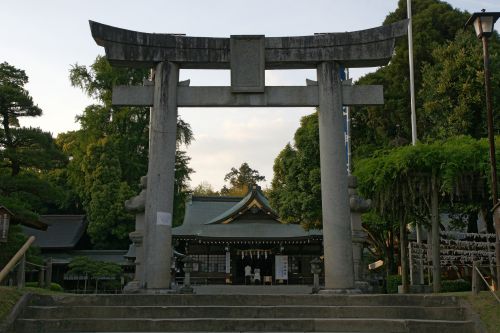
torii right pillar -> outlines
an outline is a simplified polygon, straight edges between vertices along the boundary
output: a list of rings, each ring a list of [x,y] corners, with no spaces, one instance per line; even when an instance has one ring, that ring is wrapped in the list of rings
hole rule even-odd
[[[325,282],[325,292],[342,293],[359,293],[359,289],[355,289],[353,263],[352,237],[350,217],[350,208],[348,191],[347,162],[345,148],[342,91],[342,84],[340,78],[339,65],[334,62],[321,62],[317,68],[317,74],[319,90],[319,130],[321,183],[322,205]]]

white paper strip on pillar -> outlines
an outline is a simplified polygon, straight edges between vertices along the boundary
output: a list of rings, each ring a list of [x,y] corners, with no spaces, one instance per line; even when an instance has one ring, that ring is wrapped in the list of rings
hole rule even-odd
[[[166,212],[157,212],[157,220],[156,224],[159,225],[168,226],[172,226],[172,216],[170,213]]]

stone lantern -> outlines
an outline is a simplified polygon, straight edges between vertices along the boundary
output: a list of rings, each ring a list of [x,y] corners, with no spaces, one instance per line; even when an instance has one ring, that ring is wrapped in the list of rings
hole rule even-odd
[[[354,278],[356,282],[356,287],[362,289],[366,288],[366,282],[364,281],[362,259],[363,249],[367,241],[367,235],[362,226],[361,214],[369,211],[371,204],[371,199],[366,200],[358,195],[357,190],[357,178],[351,175],[348,177],[349,193],[349,199],[351,215],[351,225],[353,249]]]
[[[128,212],[135,213],[135,230],[130,233],[129,237],[132,242],[134,251],[133,254],[135,258],[134,265],[135,263],[135,272],[133,280],[126,285],[124,289],[124,293],[134,293],[139,291],[144,288],[145,280],[145,269],[144,238],[144,226],[146,195],[147,177],[143,176],[140,180],[140,184],[141,192],[137,195],[124,202],[125,208]]]
[[[191,286],[190,278],[190,274],[193,270],[193,264],[197,262],[198,261],[194,260],[191,256],[185,256],[182,260],[183,264],[184,276],[184,281],[183,286],[180,290],[181,293],[188,294],[194,293],[194,291],[192,287]]]
[[[314,278],[313,281],[313,286],[312,293],[318,293],[320,289],[319,282],[319,275],[321,272],[321,267],[322,261],[318,258],[316,258],[310,261],[311,269],[311,274],[312,272]]]
[[[2,206],[0,206],[0,242],[7,242],[10,223],[10,221],[13,216],[13,215],[6,207]]]

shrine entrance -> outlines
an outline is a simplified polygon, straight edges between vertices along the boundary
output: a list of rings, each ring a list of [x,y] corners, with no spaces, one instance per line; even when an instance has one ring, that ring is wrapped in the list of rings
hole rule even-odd
[[[235,260],[235,266],[233,278],[233,284],[264,284],[264,279],[267,284],[272,284],[274,273],[274,254],[269,254],[265,253],[259,254],[257,249],[254,251],[250,250],[247,255],[244,252],[241,256],[236,255]],[[249,281],[246,281],[245,270],[247,266],[251,268]]]
[[[212,38],[167,34],[149,34],[117,28],[90,21],[91,32],[96,43],[104,47],[108,61],[115,66],[147,67],[153,69],[153,79],[141,86],[118,86],[113,89],[113,105],[151,106],[147,187],[144,225],[134,233],[134,242],[144,261],[140,266],[140,272],[136,272],[141,288],[150,290],[170,288],[170,276],[172,245],[172,211],[173,206],[177,111],[179,107],[319,107],[320,158],[325,276],[325,287],[336,292],[350,292],[354,290],[353,255],[343,121],[343,105],[370,105],[383,103],[382,86],[357,86],[345,85],[340,81],[339,67],[373,67],[387,64],[393,55],[395,39],[406,34],[407,20],[385,26],[361,31],[341,33],[326,33],[300,37],[266,37],[262,35],[234,35],[229,38]],[[179,68],[194,69],[231,69],[231,83],[230,87],[190,87],[188,81],[179,82]],[[265,86],[265,69],[302,69],[316,68],[318,81],[310,81],[304,86],[283,87]]]

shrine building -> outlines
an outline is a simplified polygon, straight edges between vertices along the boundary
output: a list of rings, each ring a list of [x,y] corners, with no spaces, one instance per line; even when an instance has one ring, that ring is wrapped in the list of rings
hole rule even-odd
[[[252,283],[270,283],[312,284],[310,260],[322,256],[322,230],[305,230],[301,225],[283,223],[262,192],[259,186],[254,185],[245,197],[216,197],[194,196],[186,204],[185,218],[182,225],[172,229],[172,234],[175,247],[179,252],[189,255],[197,261],[191,274],[194,283],[226,283],[241,284],[245,283],[245,267],[250,266],[252,270]],[[254,280],[256,268],[262,280]]]

